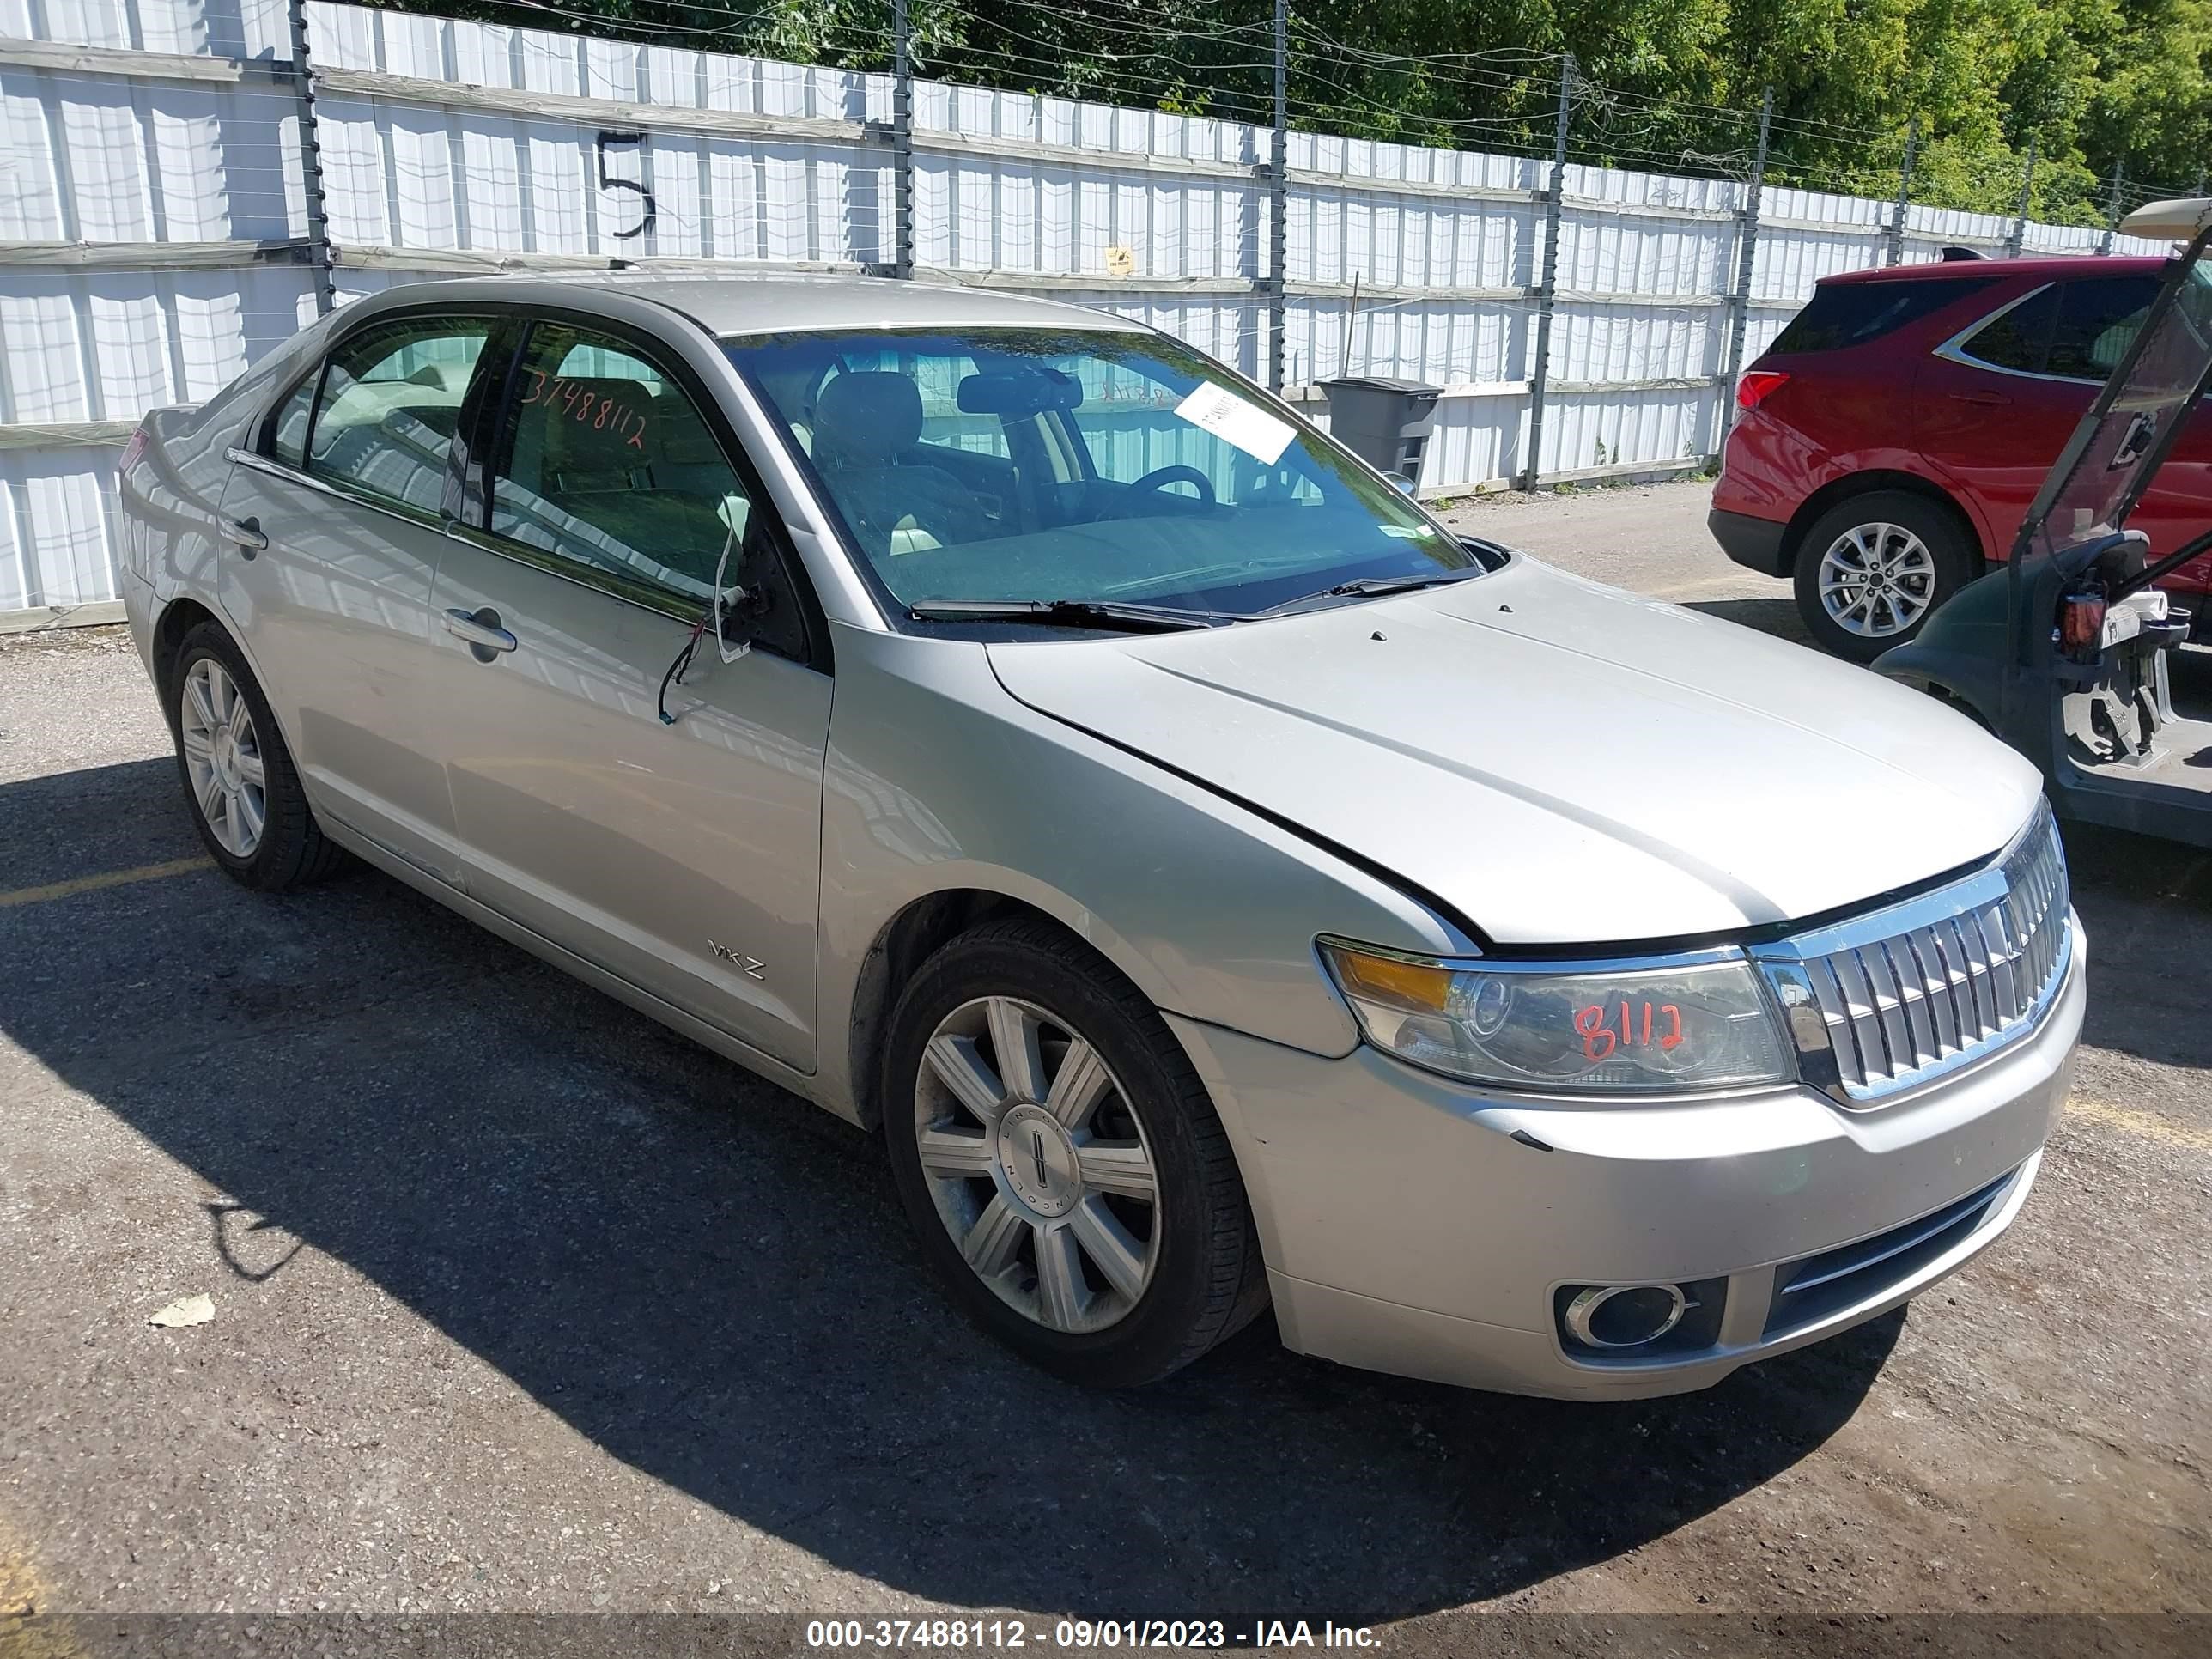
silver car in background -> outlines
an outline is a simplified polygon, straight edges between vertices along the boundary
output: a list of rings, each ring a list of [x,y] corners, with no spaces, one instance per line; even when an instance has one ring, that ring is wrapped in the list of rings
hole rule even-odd
[[[2032,767],[1941,705],[1802,650],[1459,538],[1270,396],[1165,335],[1094,312],[996,294],[868,280],[622,276],[424,283],[351,304],[271,355],[204,409],[149,416],[125,460],[128,608],[207,847],[246,886],[287,889],[358,857],[777,1083],[881,1133],[922,1248],[969,1315],[1032,1360],[1082,1381],[1133,1385],[1183,1366],[1269,1306],[1289,1347],[1353,1364],[1524,1394],[1615,1398],[1692,1389],[1893,1308],[1990,1244],[2022,1206],[2068,1082],[2083,1007],[2083,943]]]

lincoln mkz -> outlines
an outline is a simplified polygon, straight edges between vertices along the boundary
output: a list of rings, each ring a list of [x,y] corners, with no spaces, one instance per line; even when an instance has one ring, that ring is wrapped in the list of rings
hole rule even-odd
[[[128,610],[211,856],[248,888],[290,889],[357,858],[881,1138],[921,1249],[969,1316],[1032,1361],[1085,1382],[1133,1385],[1176,1370],[1267,1309],[1293,1351],[1478,1388],[1597,1399],[1690,1390],[1894,1308],[1996,1240],[2027,1199],[2082,1021],[2084,947],[2035,768],[1933,698],[1729,624],[1574,578],[1441,522],[1277,399],[1170,336],[1087,309],[981,291],[854,278],[718,280],[629,274],[422,283],[350,304],[306,330],[203,408],[151,415],[125,459]]]

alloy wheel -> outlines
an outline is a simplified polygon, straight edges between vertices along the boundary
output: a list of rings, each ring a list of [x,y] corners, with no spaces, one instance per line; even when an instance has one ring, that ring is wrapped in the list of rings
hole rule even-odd
[[[1819,598],[1826,615],[1841,629],[1866,639],[1886,638],[1903,634],[1916,626],[1934,604],[1937,573],[1933,554],[1920,537],[1904,526],[1889,523],[1870,523],[1854,526],[1838,537],[1823,553],[1818,573]]]
[[[1064,1021],[1034,1004],[1002,995],[965,1002],[942,1019],[927,1043],[915,1089],[916,1146],[938,1214],[971,1269],[1001,1300],[1041,1326],[1066,1334],[1100,1331],[1126,1317],[1142,1298],[1158,1259],[1163,1224],[1157,1172],[1144,1128],[1117,1079],[1092,1045]]]
[[[236,859],[250,859],[260,845],[267,818],[265,764],[250,708],[236,684],[217,659],[204,656],[194,661],[183,679],[179,700],[179,736],[193,798],[217,844]]]

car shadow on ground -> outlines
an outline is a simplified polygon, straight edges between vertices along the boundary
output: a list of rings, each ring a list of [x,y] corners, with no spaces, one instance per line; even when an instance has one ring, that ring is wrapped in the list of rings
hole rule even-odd
[[[1348,1370],[1284,1353],[1266,1322],[1168,1384],[1134,1395],[1088,1393],[1030,1371],[963,1325],[919,1261],[873,1139],[741,1073],[372,872],[283,898],[258,896],[206,870],[1,911],[18,972],[0,984],[0,1024],[10,1041],[224,1195],[179,1216],[230,1283],[246,1332],[256,1285],[283,1283],[283,1233],[362,1273],[612,1455],[710,1505],[894,1589],[953,1603],[1077,1611],[1268,1614],[1303,1607],[1367,1623],[1505,1594],[1661,1537],[1792,1466],[1851,1419],[1899,1334],[1902,1314],[1676,1401],[1586,1407],[1482,1395]],[[169,763],[149,761],[0,787],[0,862],[45,882],[193,852]]]

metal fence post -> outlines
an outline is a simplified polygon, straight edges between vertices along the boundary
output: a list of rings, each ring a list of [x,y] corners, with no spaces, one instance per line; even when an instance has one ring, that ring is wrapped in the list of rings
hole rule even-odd
[[[1288,0],[1275,0],[1273,20],[1273,102],[1269,181],[1269,202],[1267,387],[1279,393],[1285,387],[1287,319],[1287,216],[1288,191],[1287,125]]]
[[[2025,234],[2031,209],[2031,192],[2037,156],[2037,139],[2031,135],[2026,155],[2017,212],[2005,246],[2008,257],[2019,258],[2023,250]]]
[[[1900,173],[1900,185],[1889,231],[1886,264],[1895,267],[1903,262],[1907,214],[1911,181],[1916,162],[1920,128],[1919,119],[1916,115],[1909,124],[1905,151]]]
[[[2117,162],[2114,169],[2106,216],[2106,223],[2100,246],[2100,254],[2107,255],[2112,253],[2119,218],[2124,168],[2124,162]]]
[[[288,10],[292,54],[292,74],[296,86],[303,192],[310,263],[313,270],[318,314],[329,314],[336,305],[325,193],[320,161],[313,76],[310,63],[306,0],[289,0]]]
[[[915,265],[912,127],[913,94],[909,7],[907,0],[893,0],[894,45],[892,112],[893,185],[893,268],[891,273],[896,278],[911,279]]]
[[[1747,343],[1755,268],[1758,229],[1762,201],[1764,173],[1768,157],[1774,90],[1771,84],[1765,88],[1760,115],[1758,147],[1749,181],[1739,236],[1738,270],[1723,380],[1718,421],[1719,438],[1723,441],[1733,422],[1734,399]]]
[[[1575,63],[1572,53],[1562,58],[1553,163],[1546,204],[1540,277],[1530,374],[1528,451],[1520,488],[1533,491],[1539,478],[1550,345],[1556,301],[1558,254]]]

